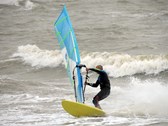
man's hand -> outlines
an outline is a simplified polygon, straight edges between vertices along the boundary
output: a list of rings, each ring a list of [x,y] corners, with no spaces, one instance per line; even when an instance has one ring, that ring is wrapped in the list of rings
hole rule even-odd
[[[86,83],[85,81],[85,85],[88,85],[87,81]]]
[[[86,81],[85,85],[88,85],[92,87],[94,85],[91,83],[87,83]]]
[[[88,72],[89,70],[90,69],[86,67],[86,71]]]

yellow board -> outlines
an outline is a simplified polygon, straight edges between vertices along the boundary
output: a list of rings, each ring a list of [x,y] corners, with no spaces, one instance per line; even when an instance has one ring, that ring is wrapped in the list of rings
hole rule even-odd
[[[89,106],[85,104],[80,103],[66,100],[63,100],[62,103],[62,105],[65,111],[69,113],[71,115],[77,117],[87,116],[88,117],[92,117],[105,116],[105,112],[100,109],[90,106]]]

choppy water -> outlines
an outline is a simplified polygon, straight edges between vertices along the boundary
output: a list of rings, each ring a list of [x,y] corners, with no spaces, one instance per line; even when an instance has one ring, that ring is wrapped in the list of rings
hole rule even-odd
[[[168,77],[168,21],[168,1],[166,0],[92,0],[65,1],[59,0],[55,1],[49,0],[0,0],[0,102],[0,126],[35,126],[76,125],[104,125],[139,126],[143,125],[158,126],[168,126]],[[76,35],[81,55],[81,61],[89,67],[93,67],[97,64],[102,64],[110,77],[112,88],[110,96],[100,103],[107,115],[106,117],[99,117],[95,118],[89,117],[79,118],[75,118],[67,114],[63,109],[61,105],[61,99],[67,99],[74,100],[73,89],[69,83],[63,63],[62,58],[56,37],[54,31],[54,23],[56,19],[61,11],[64,4],[66,4]],[[100,90],[86,87],[86,103],[91,105],[92,97]],[[90,81],[95,81],[97,75],[91,75]]]

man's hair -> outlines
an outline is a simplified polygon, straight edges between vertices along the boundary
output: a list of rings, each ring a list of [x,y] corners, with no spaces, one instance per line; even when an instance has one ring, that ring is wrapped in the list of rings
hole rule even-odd
[[[103,66],[102,65],[98,65],[97,64],[96,69],[103,70]]]

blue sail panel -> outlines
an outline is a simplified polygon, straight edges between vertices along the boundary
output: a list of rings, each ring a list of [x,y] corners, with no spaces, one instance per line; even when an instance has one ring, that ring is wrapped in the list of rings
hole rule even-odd
[[[68,13],[66,9],[66,7],[65,5],[60,15],[56,21],[54,27],[55,25],[55,30],[56,34],[61,50],[62,54],[63,54],[65,66],[67,70],[68,75],[70,79],[71,84],[74,85],[73,76],[72,74],[73,70],[76,65],[80,64],[80,56],[77,42],[76,38]],[[83,97],[83,83],[81,73],[79,68],[78,67],[75,71],[76,81],[76,87],[75,91],[77,96],[77,101],[79,102],[83,102],[84,98]]]

